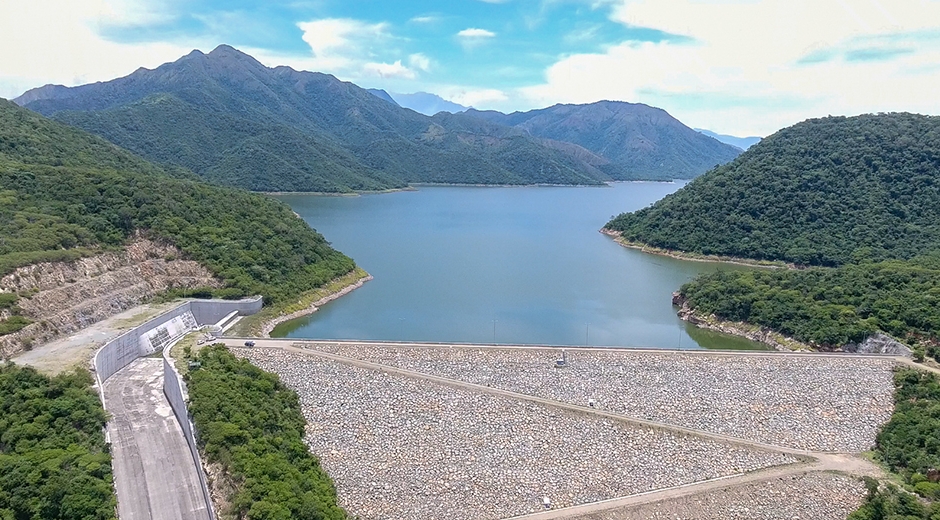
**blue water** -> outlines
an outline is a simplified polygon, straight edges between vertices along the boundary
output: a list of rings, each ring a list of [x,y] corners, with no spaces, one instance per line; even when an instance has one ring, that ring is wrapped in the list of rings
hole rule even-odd
[[[597,231],[615,214],[644,207],[682,187],[672,183],[619,183],[607,188],[553,187],[502,188],[452,187],[423,187],[416,191],[346,197],[302,195],[278,196],[333,244],[373,275],[375,279],[354,292],[322,307],[318,313],[278,326],[274,336],[301,338],[650,347],[676,348],[756,348],[756,344],[728,336],[698,333],[676,317],[670,294],[698,273],[733,267],[718,264],[680,261],[624,248]]]

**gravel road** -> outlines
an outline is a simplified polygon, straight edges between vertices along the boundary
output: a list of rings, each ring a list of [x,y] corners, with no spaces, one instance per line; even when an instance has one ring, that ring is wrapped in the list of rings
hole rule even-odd
[[[573,518],[572,520],[742,520],[844,520],[849,514],[860,506],[866,493],[864,485],[856,478],[833,473],[810,473],[793,475],[764,482],[755,482],[731,488],[630,508],[602,512]]]

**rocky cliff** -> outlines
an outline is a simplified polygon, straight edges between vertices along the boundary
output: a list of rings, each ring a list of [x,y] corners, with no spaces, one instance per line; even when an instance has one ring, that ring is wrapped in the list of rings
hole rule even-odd
[[[20,268],[0,279],[0,293],[18,293],[20,297],[17,302],[21,315],[34,322],[17,332],[0,337],[0,357],[7,358],[61,335],[68,334],[130,308],[172,288],[218,287],[220,283],[208,270],[195,261],[182,260],[180,251],[173,246],[156,242],[142,237],[138,237],[122,251],[105,253],[71,262],[40,263]]]

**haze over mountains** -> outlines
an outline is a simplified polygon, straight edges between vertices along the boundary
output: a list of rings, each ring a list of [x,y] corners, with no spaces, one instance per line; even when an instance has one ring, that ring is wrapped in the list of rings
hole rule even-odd
[[[469,107],[464,106],[444,99],[437,95],[425,92],[418,92],[410,94],[393,93],[389,95],[401,106],[428,115],[433,115],[441,112],[458,113],[466,111]]]
[[[732,159],[739,151],[692,131],[664,112],[653,109],[655,118],[604,121],[608,134],[592,134],[584,141],[603,155],[570,139],[573,134],[532,131],[535,127],[504,124],[499,117],[442,113],[430,117],[397,106],[355,85],[325,74],[297,71],[285,66],[269,68],[231,47],[223,45],[207,54],[197,51],[153,70],[141,69],[124,78],[77,87],[47,86],[31,90],[14,100],[22,106],[99,135],[150,160],[189,168],[208,181],[262,191],[309,191],[334,192],[399,188],[411,183],[503,184],[599,184],[611,180],[690,178],[719,163]]]
[[[703,134],[714,138],[724,143],[734,146],[743,150],[747,150],[752,146],[760,142],[762,138],[757,136],[742,137],[738,137],[724,134],[720,134],[706,129],[696,128],[694,129]]]

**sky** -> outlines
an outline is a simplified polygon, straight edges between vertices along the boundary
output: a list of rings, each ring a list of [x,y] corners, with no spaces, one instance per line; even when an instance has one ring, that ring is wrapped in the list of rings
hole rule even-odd
[[[154,68],[197,49],[207,52],[225,42],[272,66],[281,65],[331,74],[364,87],[403,93],[426,91],[467,106],[505,111],[526,110],[557,104],[618,100],[659,106],[688,125],[739,136],[765,136],[810,117],[896,111],[940,115],[940,0],[266,0],[5,0],[0,3],[0,97],[13,98],[28,89],[50,83],[71,86],[125,76],[140,67]]]

